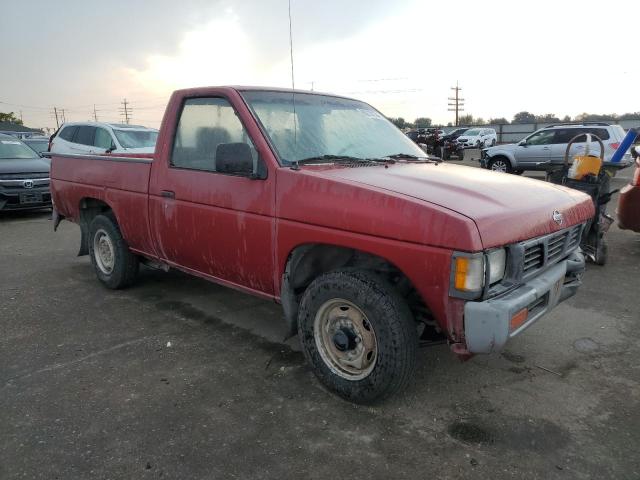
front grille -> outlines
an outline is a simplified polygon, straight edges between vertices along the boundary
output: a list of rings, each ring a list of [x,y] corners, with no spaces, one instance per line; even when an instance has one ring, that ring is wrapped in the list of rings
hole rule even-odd
[[[577,225],[566,230],[520,243],[524,249],[523,270],[523,275],[529,277],[539,270],[557,263],[561,260],[566,257],[568,253],[578,247],[583,225]]]
[[[0,180],[13,180],[34,179],[49,178],[49,173],[45,172],[43,173],[22,173],[4,174],[0,174]]]
[[[48,187],[50,182],[49,173],[16,173],[14,174],[0,174],[0,188],[4,191],[8,190],[19,191],[27,191],[33,189]]]
[[[544,263],[544,251],[542,245],[535,245],[525,250],[524,263],[524,272],[527,273],[528,271],[540,268]]]

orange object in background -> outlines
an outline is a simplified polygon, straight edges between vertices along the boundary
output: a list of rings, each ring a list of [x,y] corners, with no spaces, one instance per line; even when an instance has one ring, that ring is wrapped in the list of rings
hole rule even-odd
[[[602,164],[602,159],[598,157],[587,155],[589,156],[576,156],[568,172],[568,177],[575,180],[581,180],[588,175],[599,175]]]

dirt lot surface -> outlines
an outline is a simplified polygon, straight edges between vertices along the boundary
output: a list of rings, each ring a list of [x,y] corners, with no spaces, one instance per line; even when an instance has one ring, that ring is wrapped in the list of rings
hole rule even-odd
[[[108,291],[97,282],[87,257],[76,257],[79,228],[66,222],[55,235],[47,213],[0,214],[0,478],[84,479],[317,478],[439,478],[639,479],[640,471],[640,235],[613,228],[609,235],[610,261],[606,267],[589,266],[583,287],[576,295],[507,346],[504,353],[460,362],[443,346],[422,349],[415,381],[406,393],[376,407],[353,406],[322,389],[303,360],[295,338],[283,343],[284,324],[279,306],[174,272],[165,273],[144,268],[137,285],[125,291]],[[624,178],[614,180],[614,187],[626,183]]]

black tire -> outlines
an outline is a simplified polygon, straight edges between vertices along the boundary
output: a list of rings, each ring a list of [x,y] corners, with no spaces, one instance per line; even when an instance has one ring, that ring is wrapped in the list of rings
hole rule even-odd
[[[113,214],[109,213],[95,216],[89,227],[89,255],[97,277],[105,286],[111,289],[124,289],[134,283],[139,269],[139,259],[129,249],[120,231]],[[96,243],[100,244],[101,239],[112,247],[110,250],[107,245],[106,249],[111,251],[111,262],[105,262],[104,258],[100,253],[96,253]]]
[[[489,160],[486,167],[490,170],[495,171],[507,173],[512,173],[513,169],[510,162],[506,157],[498,156],[499,157],[494,157]]]
[[[340,270],[321,275],[310,284],[302,298],[298,318],[298,329],[304,353],[318,379],[328,388],[347,400],[358,403],[369,404],[386,398],[404,389],[412,378],[415,367],[418,342],[416,326],[408,306],[398,293],[382,278],[368,271],[354,270]],[[330,302],[339,302],[345,300],[364,315],[362,323],[366,329],[372,331],[376,342],[375,360],[362,378],[349,378],[349,373],[337,373],[339,368],[329,360],[325,360],[329,346],[324,343],[320,334],[316,342],[316,316],[321,324],[323,308]],[[337,345],[334,335],[332,345]]]

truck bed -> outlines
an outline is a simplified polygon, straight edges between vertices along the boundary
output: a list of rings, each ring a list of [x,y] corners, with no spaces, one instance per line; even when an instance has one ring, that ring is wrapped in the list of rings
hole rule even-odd
[[[80,207],[82,202],[98,200],[111,206],[117,218],[119,226],[131,249],[144,253],[154,254],[150,233],[148,218],[148,190],[152,159],[136,157],[74,155],[62,154],[51,154],[51,193],[56,210],[66,218],[79,223]]]

